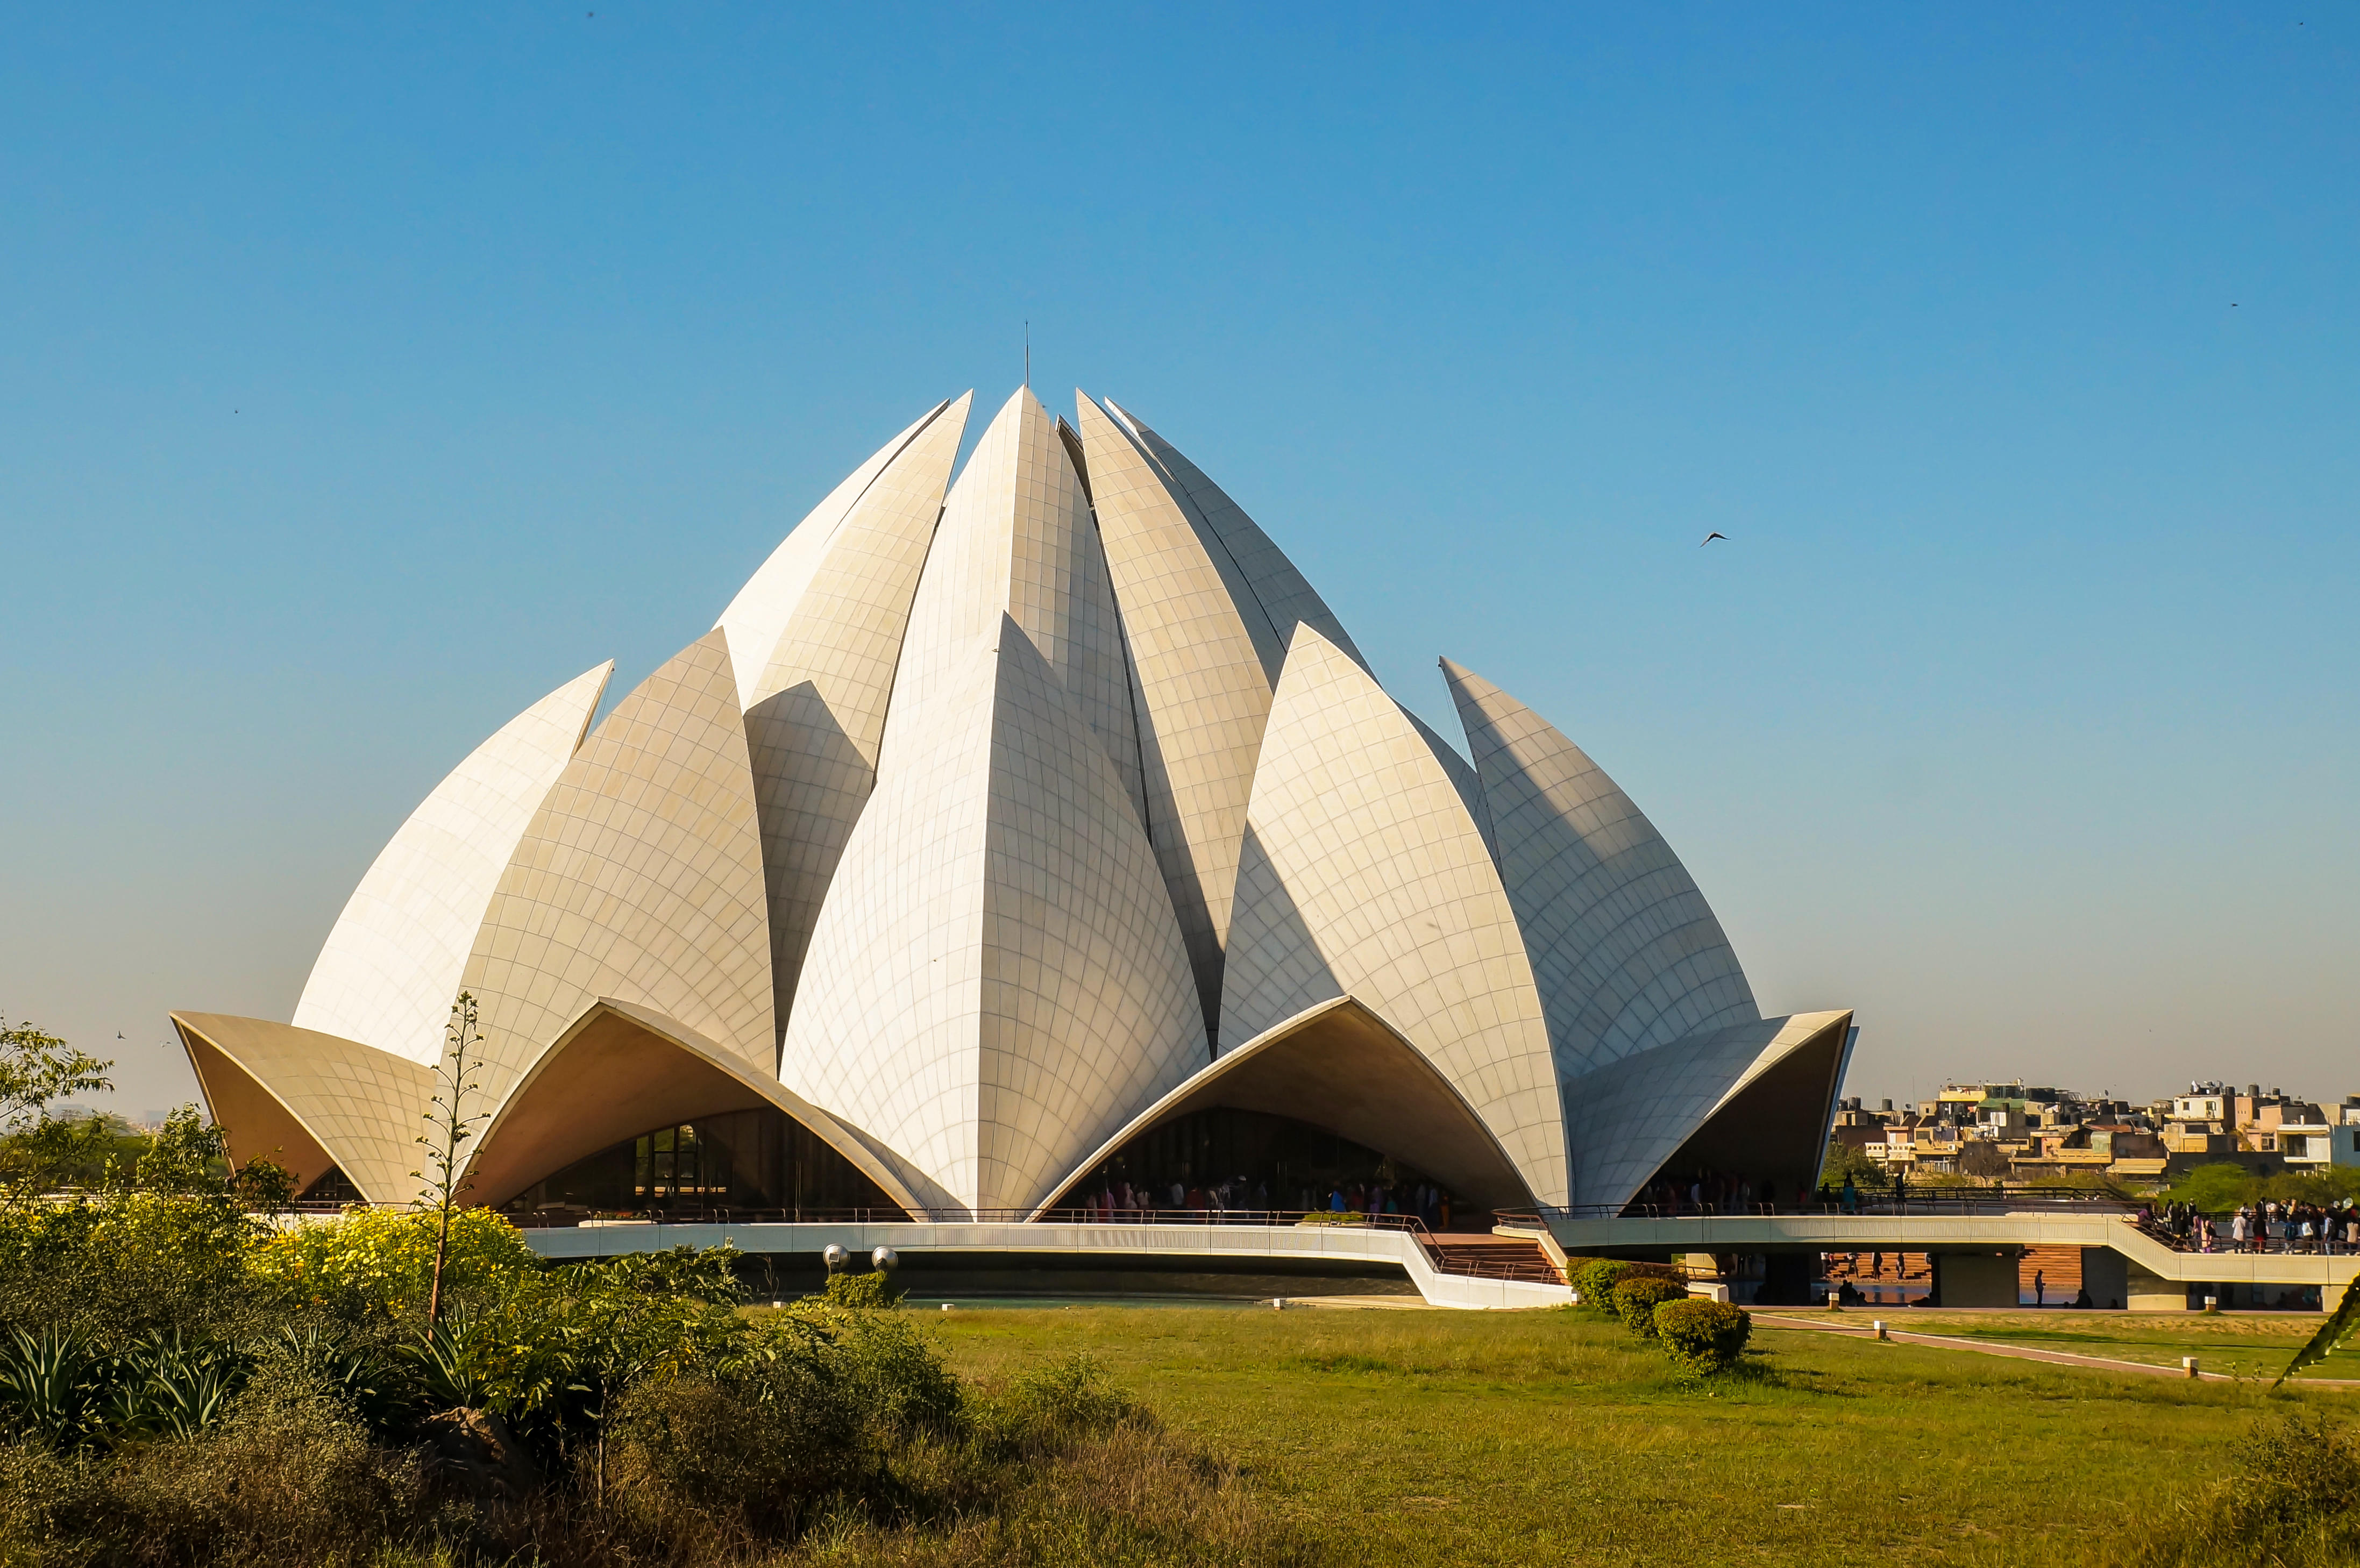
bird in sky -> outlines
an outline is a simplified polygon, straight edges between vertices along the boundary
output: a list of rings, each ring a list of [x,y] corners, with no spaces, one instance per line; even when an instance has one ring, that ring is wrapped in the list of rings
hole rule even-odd
[[[1705,539],[1700,541],[1700,549],[1716,539],[1727,540],[1727,535],[1715,531],[1709,534]]]

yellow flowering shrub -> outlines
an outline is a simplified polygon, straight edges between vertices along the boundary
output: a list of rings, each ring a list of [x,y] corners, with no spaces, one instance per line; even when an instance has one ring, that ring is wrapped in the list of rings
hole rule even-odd
[[[398,1316],[422,1314],[431,1282],[438,1218],[433,1213],[355,1208],[334,1220],[300,1225],[274,1235],[254,1252],[255,1273],[321,1303],[363,1300],[379,1303]],[[445,1295],[494,1283],[506,1275],[535,1269],[538,1261],[519,1229],[499,1214],[482,1208],[465,1208],[453,1213],[445,1277]]]

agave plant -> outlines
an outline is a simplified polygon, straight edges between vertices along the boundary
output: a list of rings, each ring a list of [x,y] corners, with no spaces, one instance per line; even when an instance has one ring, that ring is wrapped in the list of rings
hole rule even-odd
[[[487,1399],[489,1388],[478,1321],[471,1310],[447,1309],[440,1322],[425,1326],[403,1349],[404,1356],[417,1374],[429,1404],[437,1409],[480,1408]]]
[[[14,1431],[63,1446],[75,1445],[104,1428],[110,1390],[105,1360],[87,1339],[73,1331],[52,1326],[35,1334],[17,1327],[0,1342],[0,1416]]]
[[[253,1357],[233,1346],[211,1340],[188,1340],[178,1329],[155,1332],[109,1360],[104,1425],[117,1436],[153,1434],[187,1437],[219,1421],[252,1370]]]
[[[317,1385],[358,1412],[374,1428],[383,1432],[394,1428],[419,1392],[406,1369],[363,1346],[323,1334],[316,1324],[299,1329],[291,1325],[282,1329],[270,1347]]]

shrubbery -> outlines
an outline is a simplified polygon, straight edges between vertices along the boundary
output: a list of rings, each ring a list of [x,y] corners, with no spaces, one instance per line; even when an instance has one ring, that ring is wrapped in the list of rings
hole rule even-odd
[[[1632,1271],[1633,1265],[1624,1261],[1602,1258],[1568,1259],[1568,1273],[1580,1306],[1593,1312],[1612,1315],[1613,1312],[1612,1294],[1614,1285]]]
[[[917,1541],[986,1561],[1011,1540],[1084,1539],[1120,1544],[1121,1561],[1197,1561],[1196,1509],[1227,1563],[1284,1556],[1219,1465],[1164,1434],[1087,1360],[1056,1361],[1021,1374],[998,1392],[962,1385],[883,1274],[837,1276],[826,1292],[773,1312],[742,1311],[736,1255],[725,1247],[550,1268],[497,1215],[468,1210],[458,1219],[442,1323],[423,1321],[433,1217],[366,1211],[279,1234],[247,1220],[219,1195],[117,1192],[75,1204],[0,1206],[0,1563],[318,1564],[396,1560],[683,1564],[742,1561],[822,1530],[830,1542],[868,1541],[898,1562]]]
[[[1656,1334],[1655,1313],[1657,1305],[1687,1299],[1686,1286],[1677,1280],[1655,1276],[1642,1275],[1623,1278],[1613,1288],[1612,1295],[1615,1312],[1626,1327],[1643,1339],[1653,1339]]]
[[[1708,1375],[1725,1371],[1737,1365],[1750,1337],[1751,1315],[1732,1304],[1696,1298],[1663,1301],[1653,1309],[1654,1337],[1677,1364],[1689,1371]]]
[[[2112,1562],[2148,1568],[2323,1568],[2360,1562],[2360,1427],[2322,1413],[2299,1410],[2260,1419],[2246,1438],[2234,1473],[2202,1492],[2175,1499],[2163,1521],[2144,1520],[2109,1556]]]

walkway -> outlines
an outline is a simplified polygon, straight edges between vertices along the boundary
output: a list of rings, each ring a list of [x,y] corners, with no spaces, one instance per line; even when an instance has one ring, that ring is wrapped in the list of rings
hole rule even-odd
[[[1889,1327],[1887,1335],[1892,1342],[1970,1351],[2001,1357],[2185,1379],[2184,1368],[1993,1342],[1902,1331]],[[1874,1341],[1873,1323],[1836,1322],[1776,1314],[1757,1309],[1753,1313],[1755,1323],[1766,1327],[1827,1333]],[[2350,1390],[2360,1389],[2360,1379],[2300,1378],[2300,1387]],[[2260,1382],[2223,1373],[2199,1371],[2200,1380],[2218,1382]]]
[[[2012,1210],[1994,1206],[1994,1212],[1962,1213],[1953,1207],[1926,1213],[1729,1215],[1644,1218],[1549,1216],[1546,1223],[1555,1240],[1568,1255],[1871,1251],[1967,1252],[2009,1247],[2109,1247],[2158,1279],[2180,1284],[2317,1286],[2332,1302],[2360,1271],[2360,1256],[2185,1252],[2173,1249],[2138,1228],[2126,1212],[2095,1205]]]

